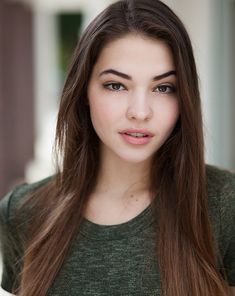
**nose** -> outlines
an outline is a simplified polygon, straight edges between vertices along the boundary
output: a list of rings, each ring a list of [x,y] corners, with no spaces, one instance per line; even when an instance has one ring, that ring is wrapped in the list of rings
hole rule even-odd
[[[147,94],[146,94],[142,92],[135,93],[134,95],[134,92],[130,98],[129,97],[129,102],[126,115],[129,120],[147,121],[151,119],[153,115],[153,113]]]

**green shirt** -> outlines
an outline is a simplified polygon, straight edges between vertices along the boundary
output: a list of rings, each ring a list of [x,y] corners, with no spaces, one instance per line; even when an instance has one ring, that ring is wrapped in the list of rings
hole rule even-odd
[[[155,221],[151,206],[149,206],[130,221],[116,225],[99,225],[84,219],[79,236],[75,240],[65,261],[58,275],[49,290],[48,295],[53,296],[77,295],[82,296],[126,296],[156,296],[160,295],[161,283],[157,260],[154,254],[154,247]],[[222,257],[228,280],[230,286],[235,286],[235,175],[212,166],[206,166],[209,213],[215,238],[218,242],[220,254]],[[46,179],[30,185],[26,184],[19,186],[5,197],[0,203],[1,225],[1,235],[3,259],[3,265],[2,288],[10,292],[16,277],[19,272],[15,267],[15,261],[23,258],[23,251],[15,252],[11,251],[11,244],[17,244],[17,238],[12,221],[18,202],[30,192],[43,185],[51,179]]]

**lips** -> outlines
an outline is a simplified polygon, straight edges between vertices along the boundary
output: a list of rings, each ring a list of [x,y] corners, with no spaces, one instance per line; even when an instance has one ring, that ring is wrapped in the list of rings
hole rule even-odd
[[[126,129],[128,130],[124,130],[119,133],[124,134],[125,134],[130,136],[138,138],[145,137],[153,137],[154,135],[152,133],[145,129]]]
[[[151,140],[151,139],[154,135],[150,132],[148,130],[140,129],[127,129],[129,130],[124,130],[119,134],[122,136],[123,140],[129,144],[136,145],[141,145],[148,144]]]

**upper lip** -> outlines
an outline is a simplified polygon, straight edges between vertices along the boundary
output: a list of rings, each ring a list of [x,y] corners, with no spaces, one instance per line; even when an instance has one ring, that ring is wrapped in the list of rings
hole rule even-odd
[[[131,129],[127,129],[120,132],[120,133],[124,134],[125,133],[141,133],[150,137],[153,137],[154,135],[154,134],[145,129],[139,128],[141,129],[132,128]]]

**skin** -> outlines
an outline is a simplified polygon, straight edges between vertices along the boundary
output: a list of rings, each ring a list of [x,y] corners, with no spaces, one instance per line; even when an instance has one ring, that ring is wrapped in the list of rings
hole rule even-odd
[[[92,123],[95,130],[100,139],[101,147],[101,165],[97,187],[90,197],[90,205],[86,215],[98,224],[113,224],[127,221],[143,210],[150,202],[150,196],[148,190],[148,174],[153,155],[162,145],[170,135],[176,123],[179,116],[178,100],[176,90],[177,78],[174,73],[175,67],[171,51],[164,42],[137,35],[130,34],[108,44],[102,51],[93,69],[88,87],[88,98]],[[143,145],[135,145],[127,143],[119,133],[128,128],[144,128],[153,134],[150,143]],[[165,72],[167,77],[161,77]]]

